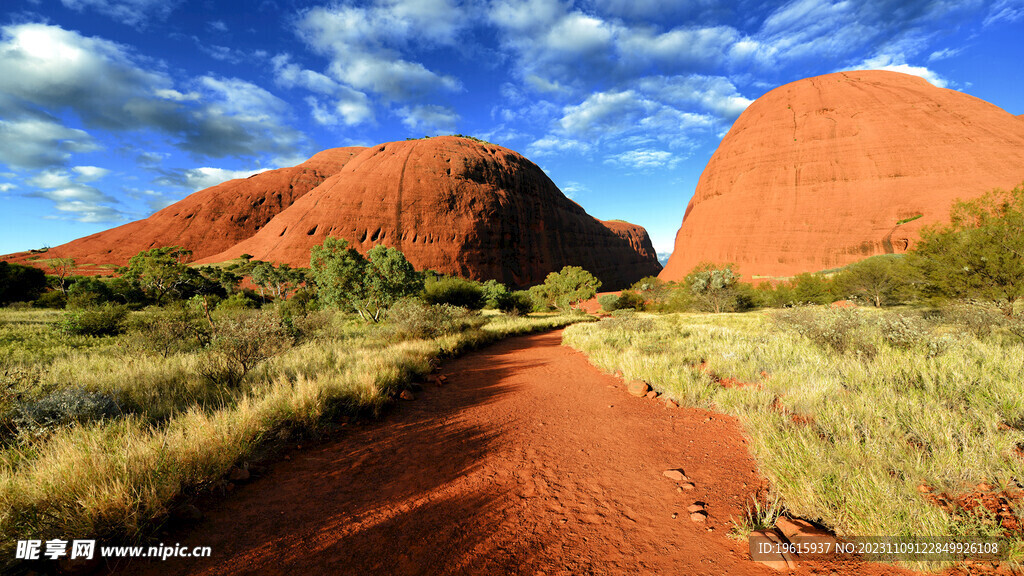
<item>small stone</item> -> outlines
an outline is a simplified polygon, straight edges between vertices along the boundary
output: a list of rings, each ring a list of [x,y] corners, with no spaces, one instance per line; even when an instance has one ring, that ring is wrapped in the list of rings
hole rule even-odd
[[[417,399],[414,393],[408,390],[403,390],[400,394],[400,399],[410,401]]]
[[[663,474],[666,477],[672,480],[678,482],[689,481],[682,469],[670,469],[664,471]]]
[[[656,399],[659,395],[658,391],[650,390],[646,395],[647,398],[652,399]]]
[[[676,519],[678,516],[678,514],[676,513],[672,513],[671,517],[672,519]]]
[[[706,512],[701,511],[699,512],[694,512],[690,513],[690,518],[692,522],[698,523],[702,523],[706,522],[707,518]]]
[[[229,471],[227,475],[227,479],[232,482],[243,482],[250,479],[250,473],[248,469],[240,467],[234,466]]]
[[[671,399],[667,399],[666,401],[665,399],[665,407],[668,408],[677,408],[680,406],[675,401]]]
[[[699,512],[703,512],[705,509],[703,503],[695,502],[694,504],[690,505],[686,510],[691,513]]]
[[[628,383],[627,389],[630,394],[634,396],[641,397],[647,394],[650,389],[649,385],[646,382],[638,380],[633,380]]]
[[[684,490],[687,491],[691,491],[695,489],[695,485],[691,482],[686,482],[681,484],[679,488],[681,492],[682,491]]]
[[[776,545],[782,544],[782,540],[774,530],[758,530],[750,533],[748,540],[749,549],[753,560],[768,567],[780,572],[792,570],[796,568],[796,564],[792,557],[775,551],[764,553],[756,552],[762,549],[761,544],[765,543],[772,544],[769,548],[774,549]]]
[[[624,376],[623,372],[620,370],[616,370],[613,375],[614,377],[619,378],[623,378]]]

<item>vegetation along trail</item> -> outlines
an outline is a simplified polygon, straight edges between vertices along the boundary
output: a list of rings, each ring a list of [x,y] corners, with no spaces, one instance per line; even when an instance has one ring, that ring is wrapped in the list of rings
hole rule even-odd
[[[404,402],[381,421],[352,427],[328,443],[294,452],[290,459],[272,466],[260,479],[236,489],[185,534],[170,536],[183,545],[213,547],[210,560],[179,559],[125,567],[125,573],[182,574],[691,574],[773,574],[771,569],[749,561],[746,542],[729,539],[730,518],[742,516],[744,501],[764,487],[734,419],[701,410],[665,407],[661,402],[628,395],[622,380],[597,371],[580,352],[561,346],[561,331],[511,338],[447,363],[440,372],[448,378],[441,388],[428,383],[415,402]],[[833,567],[844,573],[883,573],[880,567],[862,565],[828,566],[806,564],[797,573],[829,573]],[[669,469],[683,469],[696,488],[686,492],[662,473]],[[692,522],[687,507],[702,501],[709,516],[705,523]]]

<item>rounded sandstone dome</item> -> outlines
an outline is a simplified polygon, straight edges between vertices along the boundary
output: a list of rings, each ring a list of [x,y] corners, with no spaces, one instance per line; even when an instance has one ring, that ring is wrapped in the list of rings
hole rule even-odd
[[[936,87],[919,77],[888,71],[857,71],[836,73],[797,81],[772,90],[748,106],[726,135],[704,171],[677,234],[674,251],[661,277],[668,280],[681,280],[698,262],[735,263],[746,281],[760,277],[780,277],[835,268],[876,254],[904,252],[913,245],[923,225],[947,222],[952,201],[977,197],[996,187],[1010,188],[1024,181],[1024,124],[1019,117],[964,93]]]

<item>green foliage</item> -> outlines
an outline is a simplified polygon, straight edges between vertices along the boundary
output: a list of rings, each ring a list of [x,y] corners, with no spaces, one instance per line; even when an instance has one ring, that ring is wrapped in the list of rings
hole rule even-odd
[[[63,309],[67,304],[67,295],[57,290],[52,290],[42,293],[31,305],[36,308],[42,308]]]
[[[433,338],[462,332],[469,329],[479,328],[483,324],[483,320],[479,315],[472,313],[465,308],[446,304],[427,304],[415,298],[407,298],[399,301],[387,311],[386,320],[398,338]]]
[[[1024,216],[1024,183],[1009,192],[996,190],[974,200],[955,202],[951,214],[951,224],[940,227],[930,227],[922,230],[920,242],[910,255],[912,263],[920,269],[930,291],[951,298],[974,298],[994,303],[1008,316],[1012,314],[1014,303],[1024,295]]]
[[[70,286],[67,290],[67,306],[71,308],[86,308],[96,306],[113,301],[113,293],[107,283],[97,278],[87,277],[79,280]]]
[[[912,299],[914,281],[915,277],[914,270],[908,266],[904,257],[896,255],[882,255],[869,258],[846,267],[836,274],[833,279],[836,294],[848,298],[866,301],[877,307],[902,303]]]
[[[172,354],[197,350],[209,344],[212,334],[212,328],[199,307],[192,303],[174,303],[163,308],[153,307],[132,317],[129,323],[131,335],[147,350],[165,358]]]
[[[993,330],[1003,324],[1006,318],[1000,309],[994,304],[989,302],[970,300],[959,300],[947,304],[940,310],[945,321],[971,334],[975,337],[982,340],[992,334]]]
[[[113,336],[123,332],[128,310],[126,306],[107,303],[100,306],[91,307],[68,311],[63,316],[54,326],[61,333],[74,336]]]
[[[811,304],[828,304],[836,300],[833,290],[833,286],[829,279],[820,274],[802,273],[793,278],[790,283],[792,294],[796,304],[806,305]]]
[[[480,283],[461,278],[447,276],[449,277],[431,277],[426,280],[422,296],[425,303],[438,305],[443,304],[460,307],[472,310],[480,310],[486,303],[486,293],[484,288]]]
[[[733,271],[731,263],[720,269],[711,263],[702,263],[695,267],[685,278],[685,283],[693,298],[692,302],[697,305],[700,310],[718,313],[735,309],[736,303],[736,285],[740,276]]]
[[[259,287],[262,295],[264,288],[276,299],[287,299],[289,294],[301,284],[306,281],[306,269],[292,269],[286,262],[275,267],[272,263],[259,261],[250,261],[253,265],[250,273],[253,284]]]
[[[613,294],[606,294],[598,297],[598,302],[604,312],[612,312],[618,309],[618,303],[619,299],[617,295]]]
[[[543,303],[547,306],[553,306],[561,310],[568,310],[583,301],[594,297],[601,285],[600,281],[589,272],[578,266],[565,266],[558,272],[552,272],[548,274],[543,284],[529,289],[535,301],[535,309],[537,308],[536,303]]]
[[[169,296],[180,292],[188,282],[190,278],[189,269],[186,263],[193,252],[178,246],[149,249],[130,258],[128,265],[117,270],[123,277],[134,282],[151,298],[159,305]]]
[[[877,349],[866,326],[865,318],[859,311],[852,309],[801,306],[777,311],[772,314],[771,318],[777,326],[789,328],[806,337],[821,349],[842,354],[848,351],[867,359],[873,358]]]
[[[607,294],[599,297],[598,302],[605,312],[612,312],[618,310],[630,310],[641,311],[645,309],[645,300],[643,295],[631,290],[624,290],[619,295],[611,294]]]
[[[485,281],[481,285],[485,301],[484,308],[491,309],[501,309],[501,303],[508,299],[510,292],[506,286],[494,279]]]
[[[510,292],[505,296],[499,299],[498,304],[498,308],[501,312],[515,316],[528,314],[534,308],[534,303],[529,291],[523,290]]]
[[[216,319],[213,329],[213,334],[207,358],[199,371],[212,382],[230,388],[236,388],[241,385],[247,375],[260,363],[292,346],[293,340],[284,324],[277,315],[269,311],[245,311],[221,316]]]
[[[399,250],[378,245],[370,249],[366,258],[348,246],[347,240],[328,237],[322,246],[314,246],[311,251],[311,275],[324,302],[328,305],[357,312],[365,320],[378,321],[392,304],[401,298],[417,294],[423,287],[423,277],[412,266]]]
[[[47,284],[46,275],[42,270],[32,267],[9,263],[0,261],[0,305],[6,305],[13,302],[26,302],[35,300],[40,297]]]

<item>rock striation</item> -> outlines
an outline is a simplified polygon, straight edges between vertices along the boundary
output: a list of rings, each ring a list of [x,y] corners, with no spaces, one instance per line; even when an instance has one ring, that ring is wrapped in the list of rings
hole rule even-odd
[[[362,253],[379,243],[401,249],[415,267],[481,280],[494,279],[518,288],[542,282],[547,274],[568,265],[582,266],[603,281],[605,289],[618,289],[661,270],[651,242],[644,228],[620,221],[602,222],[588,215],[582,207],[565,197],[540,168],[517,152],[495,145],[460,137],[437,137],[426,139],[391,142],[366,149],[335,174],[272,219],[254,235],[221,252],[204,258],[203,262],[225,261],[246,253],[263,260],[308,267],[310,248],[330,236],[346,239]]]
[[[935,87],[919,77],[886,71],[854,71],[803,79],[773,90],[752,103],[738,118],[705,168],[676,237],[674,252],[660,277],[679,281],[699,262],[734,263],[746,281],[760,277],[782,277],[840,267],[875,254],[905,252],[918,239],[921,227],[947,221],[953,199],[972,199],[996,187],[1010,188],[1024,181],[1024,121],[992,104],[960,92]]]

